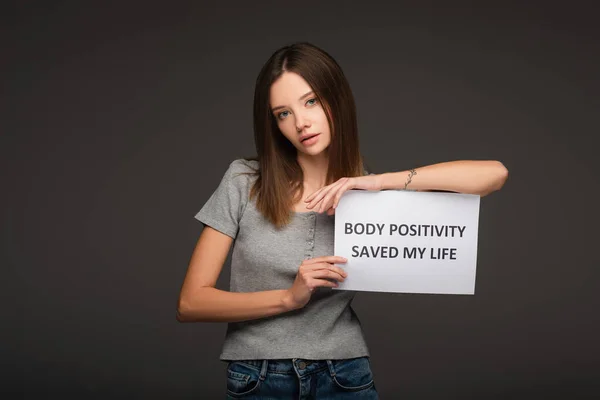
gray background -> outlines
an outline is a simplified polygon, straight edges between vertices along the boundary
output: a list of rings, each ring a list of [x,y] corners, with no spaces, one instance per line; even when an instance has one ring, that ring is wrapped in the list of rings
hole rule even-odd
[[[202,225],[192,218],[214,190],[232,159],[253,155],[252,104],[255,77],[270,54],[282,45],[305,39],[327,50],[343,67],[357,100],[361,149],[374,172],[395,171],[454,159],[498,159],[511,171],[505,188],[481,200],[476,295],[468,296],[358,293],[354,303],[370,346],[376,382],[382,398],[583,398],[600,393],[598,210],[599,168],[597,158],[598,113],[599,29],[593,3],[564,2],[560,7],[548,4],[425,2],[420,3],[273,2],[209,5],[198,2],[22,2],[2,4],[2,114],[1,119],[3,327],[1,331],[2,393],[11,398],[44,398],[49,394],[77,398],[224,398],[224,366],[218,359],[226,324],[181,324],[175,321],[176,299]],[[227,289],[229,275],[226,266],[218,284]]]

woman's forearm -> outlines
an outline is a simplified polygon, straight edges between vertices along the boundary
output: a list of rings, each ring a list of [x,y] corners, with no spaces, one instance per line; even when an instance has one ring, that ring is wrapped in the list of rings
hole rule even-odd
[[[289,304],[288,290],[274,290],[255,292],[246,292],[242,293],[220,290],[213,287],[203,287],[196,292],[193,298],[180,298],[177,311],[177,320],[181,322],[236,322],[266,317],[286,312],[292,309]]]
[[[452,161],[429,165],[406,171],[384,173],[380,175],[382,190],[389,189],[405,190],[410,189],[419,191],[440,190],[484,196],[501,188],[508,177],[508,171],[500,161],[494,161],[461,160],[459,161]]]

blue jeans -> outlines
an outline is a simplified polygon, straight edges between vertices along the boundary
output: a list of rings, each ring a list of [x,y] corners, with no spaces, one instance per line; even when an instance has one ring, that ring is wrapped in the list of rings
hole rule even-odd
[[[309,399],[378,399],[368,356],[350,359],[332,360],[312,360],[298,359],[272,360],[245,360],[229,361],[227,369],[227,399],[296,399],[300,400]]]

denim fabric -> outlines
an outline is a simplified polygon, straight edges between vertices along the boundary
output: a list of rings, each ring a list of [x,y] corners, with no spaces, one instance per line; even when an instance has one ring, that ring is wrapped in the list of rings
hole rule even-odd
[[[245,360],[229,361],[227,368],[227,399],[234,399],[299,399],[378,399],[368,356],[350,359],[330,360],[283,359],[279,360]]]

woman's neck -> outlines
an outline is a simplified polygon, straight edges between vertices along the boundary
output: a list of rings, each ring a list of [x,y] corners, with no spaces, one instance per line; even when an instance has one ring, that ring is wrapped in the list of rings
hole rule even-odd
[[[319,188],[325,185],[326,181],[328,166],[328,160],[327,156],[324,152],[316,156],[312,156],[301,153],[298,153],[297,160],[303,171],[304,179],[304,186],[310,188]]]

